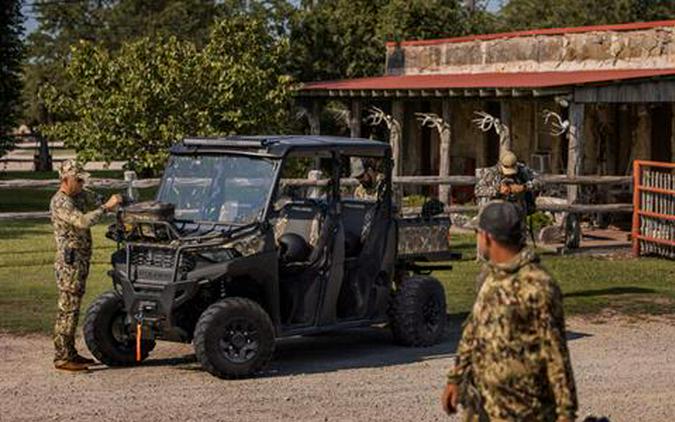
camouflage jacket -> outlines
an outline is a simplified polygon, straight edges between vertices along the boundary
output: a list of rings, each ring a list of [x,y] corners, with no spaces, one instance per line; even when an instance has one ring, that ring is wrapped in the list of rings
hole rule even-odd
[[[94,225],[105,213],[104,209],[100,206],[100,202],[93,192],[84,191],[72,198],[59,190],[52,198],[50,204],[50,209],[57,249],[57,256],[67,248],[79,250],[83,256],[89,256],[91,253],[91,234],[90,227]],[[92,209],[93,211],[85,212]]]
[[[540,264],[536,255],[531,250],[525,249],[509,263],[497,264],[487,263],[487,275],[463,331],[454,368],[448,373],[448,382],[461,385],[463,380],[472,379],[470,388],[477,390],[483,409],[492,420],[525,421],[553,421],[563,419],[574,420],[577,407],[576,389],[566,342],[561,292],[557,284]]]
[[[478,201],[481,206],[492,200],[499,199],[509,199],[502,196],[499,191],[502,181],[510,177],[502,175],[498,165],[496,165],[485,169],[476,184],[475,189],[475,195]],[[511,176],[515,183],[524,185],[527,191],[538,191],[541,187],[541,183],[537,178],[537,174],[523,163],[518,163],[518,172],[515,176]]]
[[[352,196],[356,199],[368,201],[377,201],[381,191],[383,187],[384,179],[384,175],[378,173],[377,177],[376,182],[371,188],[367,188],[360,184],[356,187]]]

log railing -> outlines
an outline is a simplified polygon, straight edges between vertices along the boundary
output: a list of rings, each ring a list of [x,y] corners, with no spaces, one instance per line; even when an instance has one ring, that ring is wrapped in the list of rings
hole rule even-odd
[[[633,180],[631,176],[591,176],[541,175],[540,179],[543,184],[584,185],[624,185],[631,184]],[[630,203],[606,204],[547,204],[537,207],[543,211],[579,213],[631,213],[634,205]],[[436,186],[440,185],[459,186],[474,186],[477,179],[473,176],[455,176],[399,176],[393,178],[393,184],[400,186],[410,185],[423,186]],[[30,188],[41,189],[54,189],[58,188],[59,180],[54,180],[13,179],[15,180],[0,180],[0,189]],[[88,183],[88,187],[111,189],[126,189],[129,182],[119,179],[91,178]],[[49,217],[49,212],[16,212],[0,213],[0,220],[36,219]],[[282,184],[289,186],[303,186],[307,187],[324,186],[328,185],[329,179],[283,179]],[[478,211],[478,207],[473,205],[452,205],[444,207],[447,213],[469,213]],[[151,188],[159,185],[160,179],[137,179],[132,182],[134,188]],[[358,183],[356,179],[341,179],[341,184],[347,186],[354,186]],[[407,208],[412,211],[416,208]]]
[[[545,184],[582,185],[614,185],[631,184],[633,178],[629,176],[596,176],[592,175],[586,176],[540,175],[539,179]],[[432,186],[439,185],[464,186],[473,186],[476,182],[476,176],[399,176],[393,178],[393,184],[400,185]],[[45,180],[23,179],[13,179],[11,180],[0,180],[0,189],[27,188],[56,188],[59,184],[58,179]],[[89,187],[112,189],[125,189],[129,183],[121,179],[91,178],[88,183]],[[326,186],[330,179],[283,179],[282,184],[297,186]],[[147,188],[159,186],[160,179],[154,178],[152,179],[141,179],[133,181],[133,188]],[[355,185],[359,182],[355,179],[341,179],[341,185]]]

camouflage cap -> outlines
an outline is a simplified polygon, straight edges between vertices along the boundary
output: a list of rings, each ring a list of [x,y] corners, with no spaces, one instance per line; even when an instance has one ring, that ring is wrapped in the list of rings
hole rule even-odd
[[[352,178],[356,178],[360,177],[365,173],[366,169],[362,159],[358,158],[352,158],[350,161],[351,172],[351,176]]]
[[[517,157],[512,151],[506,151],[500,156],[499,165],[501,172],[505,175],[514,175],[518,173],[517,165],[517,161],[518,163]]]
[[[67,160],[63,162],[59,169],[59,178],[62,180],[69,176],[79,178],[86,179],[91,175],[84,170],[84,166],[79,162],[75,160]]]

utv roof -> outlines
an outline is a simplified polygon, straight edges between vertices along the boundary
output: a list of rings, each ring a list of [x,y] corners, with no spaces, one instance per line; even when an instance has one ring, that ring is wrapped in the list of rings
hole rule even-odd
[[[235,151],[261,153],[282,157],[292,151],[312,153],[329,152],[337,152],[347,155],[374,156],[386,156],[390,154],[390,145],[384,142],[367,139],[329,136],[295,135],[276,135],[262,136],[233,136],[217,138],[186,138],[171,149],[171,153],[225,153],[229,151]]]

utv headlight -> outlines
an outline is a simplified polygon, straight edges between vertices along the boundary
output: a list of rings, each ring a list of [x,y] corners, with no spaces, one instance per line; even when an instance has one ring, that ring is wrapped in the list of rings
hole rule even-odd
[[[235,250],[227,248],[229,249],[216,249],[202,252],[198,255],[212,262],[225,262],[234,258],[238,256],[238,254]]]

